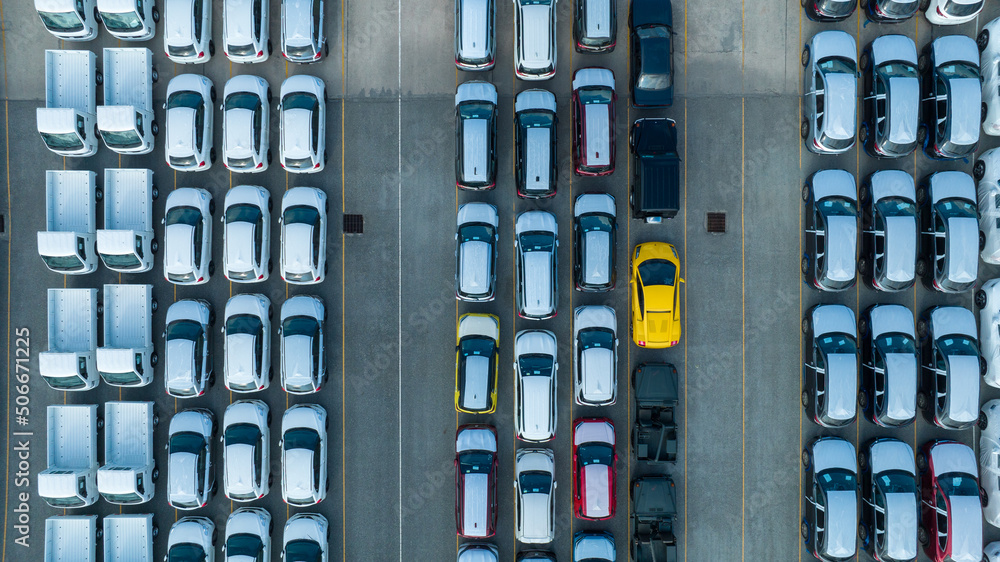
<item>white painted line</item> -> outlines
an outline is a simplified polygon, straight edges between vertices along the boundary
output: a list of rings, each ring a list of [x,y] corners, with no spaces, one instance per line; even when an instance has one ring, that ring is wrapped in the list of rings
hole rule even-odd
[[[402,441],[402,318],[401,291],[402,286],[401,271],[401,226],[402,222],[401,209],[401,114],[402,91],[401,84],[401,0],[397,0],[397,87],[398,91],[397,106],[397,175],[398,179],[397,192],[397,260],[398,265],[397,294],[398,325],[397,344],[398,366],[398,400],[397,404],[398,450],[398,472],[399,530],[399,561],[403,562],[403,533],[402,458],[403,454]]]

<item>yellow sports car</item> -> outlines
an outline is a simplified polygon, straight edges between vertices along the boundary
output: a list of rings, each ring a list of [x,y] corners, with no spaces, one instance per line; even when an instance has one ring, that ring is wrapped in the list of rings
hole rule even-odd
[[[631,264],[630,284],[631,300],[631,331],[633,340],[639,347],[656,348],[665,348],[674,346],[679,342],[681,335],[679,296],[679,284],[685,281],[679,277],[680,266],[679,258],[673,245],[660,242],[653,242],[636,245]]]
[[[463,314],[459,319],[457,328],[455,406],[458,411],[476,414],[491,414],[495,412],[497,404],[497,389],[499,338],[499,318],[491,314]]]

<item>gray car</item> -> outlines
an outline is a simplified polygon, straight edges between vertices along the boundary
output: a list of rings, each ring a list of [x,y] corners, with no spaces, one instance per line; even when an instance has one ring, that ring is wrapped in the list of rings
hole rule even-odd
[[[325,0],[282,0],[281,7],[281,49],[283,57],[290,62],[301,63],[309,63],[318,62],[324,54],[328,54],[329,48],[324,32],[325,20]]]
[[[935,173],[924,179],[917,191],[917,203],[922,208],[921,217],[920,257],[916,263],[916,275],[922,277],[932,289],[947,293],[959,293],[972,289],[977,281],[980,244],[981,244],[977,214],[976,188],[972,177],[962,172],[947,171]]]
[[[488,70],[493,68],[495,64],[495,0],[455,0],[455,62],[457,67],[463,70]]]
[[[456,119],[456,185],[463,189],[478,190],[493,189],[496,181],[496,150],[497,92],[495,86],[483,81],[470,81],[459,85],[455,97]]]
[[[541,89],[524,90],[517,95],[515,103],[515,177],[518,196],[524,198],[544,198],[554,196],[556,192],[557,174],[557,140],[556,127],[558,123],[556,112],[556,98],[551,92]]]
[[[556,41],[556,8],[557,0],[514,0],[515,53],[514,70],[517,77],[524,80],[542,80],[550,78],[555,74],[557,54]]]
[[[574,248],[574,280],[576,289],[585,292],[604,292],[612,290],[616,283],[615,262],[617,229],[615,199],[608,193],[584,193],[576,198],[574,209],[574,233],[576,241]]]
[[[920,84],[917,72],[917,54],[914,41],[903,35],[885,35],[876,39],[861,53],[859,65],[864,75],[863,106],[864,117],[859,133],[859,140],[867,153],[874,158],[896,158],[908,155],[924,140],[919,134],[926,135],[926,130],[919,128],[918,112],[920,103]]]
[[[860,470],[860,487],[862,500],[858,536],[862,546],[873,559],[891,561],[915,561],[918,553],[918,539],[919,502],[913,449],[902,441],[892,438],[879,438],[870,442],[858,452],[858,463]]]
[[[913,422],[916,415],[916,400],[919,357],[914,331],[913,313],[904,306],[893,304],[872,305],[863,312],[858,324],[861,348],[861,389],[858,394],[858,403],[865,416],[874,423],[883,427],[899,427]]]
[[[802,192],[802,196],[806,206],[805,213],[804,252],[801,262],[801,267],[806,283],[822,291],[842,291],[854,286],[856,275],[856,253],[858,230],[856,190],[854,176],[843,170],[819,170],[808,178]]]
[[[824,562],[839,562],[852,559],[857,553],[858,501],[857,464],[854,445],[839,437],[820,437],[809,444],[802,452],[802,459],[805,475],[805,509],[800,531],[809,553]]]
[[[924,147],[927,156],[936,159],[961,159],[973,154],[978,148],[981,121],[985,116],[981,112],[982,92],[979,62],[979,52],[974,39],[960,35],[951,35],[938,38],[925,48],[918,59],[918,69],[923,76],[922,99],[922,127],[926,129]]]
[[[917,324],[917,334],[922,344],[920,391],[917,396],[917,405],[935,425],[947,429],[965,429],[973,426],[979,418],[980,378],[986,370],[986,362],[980,357],[975,316],[970,310],[960,306],[935,306],[925,311]]]
[[[810,419],[824,427],[833,428],[846,426],[854,422],[857,413],[856,402],[858,383],[858,356],[855,314],[849,307],[839,305],[817,305],[807,311],[801,326],[805,337],[805,359],[803,367],[803,378],[802,405]]]
[[[497,230],[499,222],[497,211],[494,206],[486,203],[469,203],[459,207],[457,220],[456,245],[456,296],[459,300],[476,302],[491,301],[495,295],[498,234]]]
[[[801,126],[801,134],[809,151],[820,154],[839,154],[847,151],[854,146],[856,133],[857,87],[856,43],[854,37],[842,31],[824,31],[815,35],[806,45],[802,53],[803,74],[804,80],[803,120]]]
[[[879,291],[896,292],[908,289],[914,284],[918,244],[918,227],[915,188],[912,176],[900,170],[881,170],[870,175],[863,181],[860,189],[862,225],[861,250],[857,268],[863,278]]]
[[[557,264],[558,230],[555,216],[547,211],[534,210],[520,213],[515,220],[515,274],[517,312],[520,317],[537,320],[552,318],[557,314],[558,293],[557,272]]]

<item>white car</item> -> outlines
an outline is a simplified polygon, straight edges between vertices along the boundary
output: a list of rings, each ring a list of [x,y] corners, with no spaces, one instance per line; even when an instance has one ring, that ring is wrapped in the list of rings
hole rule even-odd
[[[297,561],[328,562],[329,534],[329,527],[327,519],[323,515],[312,513],[301,513],[295,515],[288,520],[284,526],[282,557],[286,562]]]
[[[298,295],[290,298],[282,304],[280,317],[282,322],[279,329],[281,352],[281,384],[284,391],[293,394],[308,394],[318,392],[326,379],[326,358],[324,341],[326,313],[323,301],[316,296]]]
[[[498,213],[494,206],[487,203],[474,202],[460,206],[457,213],[456,250],[456,296],[459,300],[475,302],[491,301],[495,298],[496,276],[496,263],[498,252],[498,237],[497,230],[499,223]]]
[[[222,434],[224,471],[224,489],[226,497],[233,501],[246,502],[264,497],[268,492],[272,479],[270,471],[269,434],[271,415],[267,404],[259,400],[240,400],[227,407],[224,414]]]
[[[224,20],[223,37],[223,49],[230,61],[238,63],[257,63],[266,61],[272,52],[273,47],[269,38],[268,26],[269,22],[269,2],[264,0],[224,0],[223,15]]]
[[[228,280],[239,283],[251,283],[265,281],[273,267],[270,257],[270,233],[271,219],[270,214],[273,204],[268,190],[259,186],[241,185],[229,189],[226,194],[222,220],[224,227],[223,254],[224,275]]]
[[[324,169],[327,158],[325,138],[326,130],[326,90],[324,82],[317,77],[305,75],[296,75],[286,79],[282,84],[280,91],[280,100],[278,108],[280,116],[280,145],[279,158],[281,165],[286,171],[296,173],[311,173],[320,172]]]
[[[325,499],[329,483],[327,471],[327,414],[324,408],[315,404],[297,404],[286,410],[282,418],[280,449],[282,464],[282,498],[287,504],[298,507],[313,505],[319,503]]]
[[[166,559],[170,561],[179,560],[195,560],[201,562],[214,562],[217,533],[214,522],[206,517],[189,517],[180,518],[171,526],[168,539]]]
[[[803,120],[801,124],[801,135],[809,151],[819,154],[840,154],[848,151],[854,146],[857,133],[857,119],[858,97],[857,46],[853,36],[838,30],[828,30],[817,33],[807,44],[802,52],[803,76]]]
[[[181,64],[190,63],[207,63],[214,54],[215,48],[212,39],[212,0],[165,0],[164,46],[167,56],[172,62]]]
[[[166,111],[166,162],[173,169],[181,171],[201,171],[210,169],[216,158],[213,138],[214,130],[214,103],[217,97],[214,86],[210,78],[197,74],[181,74],[170,80],[167,91],[167,100],[163,107]]]
[[[223,103],[221,108],[223,112],[223,163],[230,171],[254,173],[265,171],[271,162],[271,154],[269,147],[269,130],[271,91],[266,80],[256,76],[240,75],[230,79],[225,86]]]
[[[553,542],[554,536],[554,495],[557,484],[554,478],[554,454],[551,449],[523,448],[516,451],[515,458],[515,498],[516,522],[515,535],[518,542],[529,544],[540,544]]]
[[[214,415],[207,409],[188,409],[175,414],[170,420],[168,443],[166,447],[168,452],[168,502],[174,509],[187,510],[204,507],[216,491],[211,442],[215,433]]]
[[[288,61],[298,63],[307,63],[318,62],[329,49],[324,32],[325,18],[325,0],[281,0],[281,46],[282,54]]]
[[[614,309],[607,306],[579,306],[574,311],[574,351],[575,383],[574,396],[577,404],[595,406],[612,405],[616,402],[617,378],[617,323]]]
[[[977,183],[977,191],[978,215],[980,235],[980,256],[984,262],[992,264],[1000,264],[1000,208],[997,204],[1000,199],[1000,150],[993,148],[978,155],[973,167],[973,176]],[[1000,80],[997,80],[994,90],[1000,87]]]
[[[326,273],[327,195],[319,189],[310,187],[296,187],[286,191],[282,199],[281,212],[281,247],[280,270],[282,278],[288,283],[301,284],[313,284],[323,282]]]
[[[556,73],[557,51],[556,33],[557,29],[557,0],[514,0],[514,15],[516,32],[514,70],[517,77],[523,80],[544,80],[552,77]]]
[[[183,285],[200,285],[208,282],[214,272],[214,263],[211,258],[212,222],[211,216],[214,215],[214,202],[210,193],[203,188],[179,188],[172,191],[166,201],[165,216],[163,220],[164,228],[163,266],[165,279],[172,283]]]
[[[214,383],[213,362],[211,358],[211,343],[210,330],[215,318],[209,303],[203,300],[184,299],[173,303],[167,311],[164,335],[166,351],[165,372],[164,380],[167,394],[176,398],[190,398],[204,395],[208,387]]]
[[[521,440],[534,443],[547,442],[555,437],[557,423],[557,339],[553,332],[545,330],[523,330],[516,335],[514,341],[514,357],[515,385],[516,437]]]
[[[34,6],[43,25],[52,35],[59,39],[76,42],[92,40],[97,37],[99,24],[95,0],[34,0]]]
[[[272,377],[270,354],[271,318],[273,311],[269,299],[262,294],[242,294],[230,298],[226,305],[225,314],[225,325],[223,325],[225,362],[224,366],[225,384],[228,389],[234,392],[252,392],[266,389]]]
[[[985,4],[985,0],[929,0],[926,8],[920,7],[924,10],[925,16],[930,23],[937,25],[959,25],[973,20],[982,10]]]
[[[117,39],[125,41],[145,41],[155,38],[156,24],[161,19],[155,0],[97,0],[97,8],[99,12],[99,18],[108,32]]]
[[[982,406],[978,424],[981,431],[979,446],[979,484],[986,496],[982,502],[984,519],[994,527],[1000,527],[1000,463],[1000,408],[1000,399],[995,399],[987,402]]]
[[[458,547],[458,562],[499,562],[499,552],[497,546],[487,543],[465,543]],[[541,561],[550,560],[554,560],[554,558],[540,558]]]
[[[224,543],[225,562],[271,562],[271,535],[273,531],[273,521],[268,511],[262,508],[252,507],[244,507],[236,510],[227,518]]]
[[[979,334],[980,354],[986,364],[986,371],[983,377],[984,383],[1000,389],[1000,278],[987,281],[975,293],[974,302],[979,311]]]

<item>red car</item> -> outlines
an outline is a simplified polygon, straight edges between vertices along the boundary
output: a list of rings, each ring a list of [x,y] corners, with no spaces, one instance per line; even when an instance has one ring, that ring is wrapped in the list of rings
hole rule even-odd
[[[496,429],[492,426],[480,424],[467,424],[459,427],[456,436],[456,502],[455,513],[458,536],[472,538],[485,538],[495,535],[497,507],[496,494],[496,483],[498,462]]]
[[[600,520],[612,518],[615,513],[615,487],[617,455],[615,453],[615,430],[611,421],[605,418],[582,418],[574,421],[573,434],[573,477],[574,511],[577,518],[592,520]]]
[[[921,475],[921,525],[918,531],[918,538],[930,559],[935,562],[946,562],[962,560],[973,560],[978,561],[983,559],[983,514],[977,477],[978,465],[975,453],[966,445],[950,440],[935,440],[925,444],[917,455],[916,466]]]
[[[612,174],[615,168],[615,81],[613,71],[604,68],[590,67],[577,70],[572,83],[573,157],[574,170],[578,175],[597,176]]]

